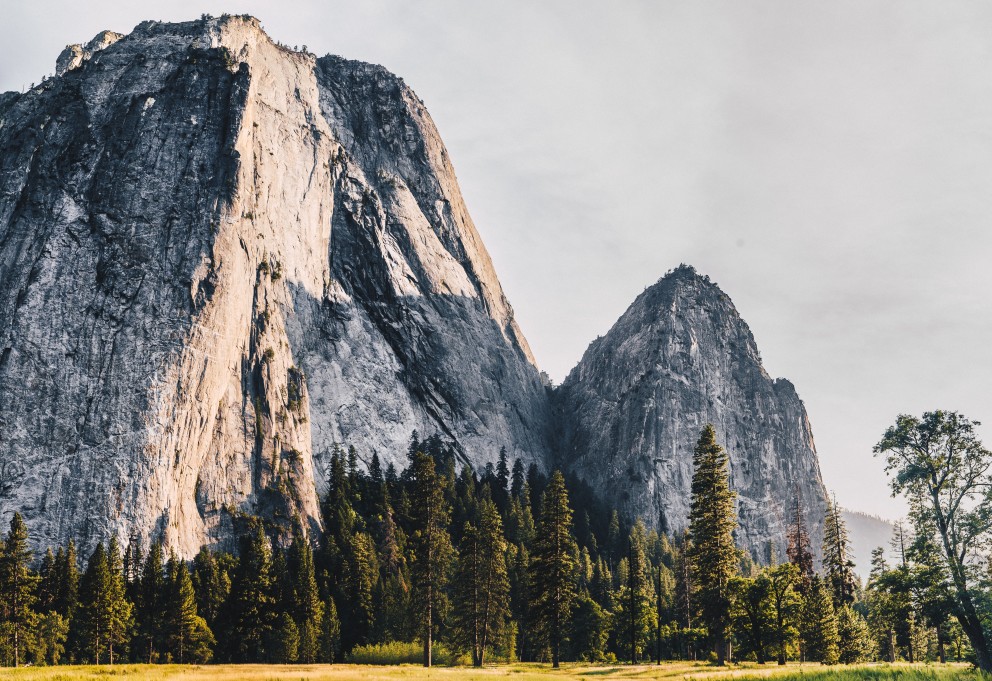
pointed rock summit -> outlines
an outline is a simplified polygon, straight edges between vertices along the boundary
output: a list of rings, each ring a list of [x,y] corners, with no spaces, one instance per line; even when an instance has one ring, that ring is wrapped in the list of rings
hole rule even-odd
[[[605,335],[593,342],[556,393],[557,410],[561,417],[560,465],[586,479],[629,513],[643,517],[648,523],[676,532],[686,528],[691,490],[693,450],[703,425],[713,423],[720,443],[729,451],[731,486],[738,493],[739,543],[750,548],[755,558],[767,563],[771,549],[783,560],[785,531],[797,490],[802,495],[813,536],[820,537],[826,500],[811,429],[803,404],[790,381],[768,377],[750,330],[725,292],[689,266],[681,266],[644,291]]]

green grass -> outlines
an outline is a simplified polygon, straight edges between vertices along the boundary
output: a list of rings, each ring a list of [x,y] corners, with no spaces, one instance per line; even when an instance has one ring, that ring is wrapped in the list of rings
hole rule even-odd
[[[733,665],[721,669],[703,663],[687,662],[673,662],[660,665],[565,664],[560,670],[553,670],[550,665],[528,664],[493,665],[482,669],[461,666],[425,668],[411,664],[387,666],[365,665],[154,665],[70,666],[0,670],[0,678],[13,681],[105,681],[115,678],[145,681],[341,681],[378,679],[400,681],[495,681],[501,678],[510,678],[514,681],[593,681],[606,678],[626,679],[709,680],[755,681],[771,678],[775,681],[978,681],[984,677],[966,665],[930,665],[888,664],[827,667],[816,665]],[[409,651],[377,651],[396,655]]]

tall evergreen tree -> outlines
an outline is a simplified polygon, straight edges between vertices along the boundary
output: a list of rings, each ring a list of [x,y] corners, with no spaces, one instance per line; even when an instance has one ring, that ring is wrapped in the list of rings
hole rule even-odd
[[[107,649],[107,631],[109,627],[110,609],[109,602],[110,578],[108,570],[106,551],[102,543],[98,543],[87,564],[87,568],[80,582],[79,602],[81,626],[81,647],[87,658],[99,665]]]
[[[559,668],[562,641],[565,636],[573,602],[576,596],[575,579],[577,547],[572,534],[572,512],[564,479],[560,471],[555,470],[542,498],[539,528],[534,544],[530,565],[531,606],[536,630],[551,649],[553,667]]]
[[[300,662],[310,664],[317,662],[320,657],[320,649],[321,627],[324,607],[319,595],[312,549],[300,531],[295,534],[289,550],[287,562],[293,588],[292,615],[299,634],[299,643],[298,650]]]
[[[414,533],[412,538],[414,558],[412,568],[413,592],[418,634],[423,642],[425,667],[432,666],[432,645],[436,630],[449,605],[445,591],[447,575],[454,552],[447,529],[450,511],[448,503],[444,496],[444,489],[433,458],[421,452],[416,452],[413,458],[412,466],[413,494],[411,499]]]
[[[241,536],[238,563],[232,582],[231,594],[225,607],[224,637],[227,646],[226,657],[233,662],[260,662],[266,660],[266,645],[270,642],[277,615],[275,603],[273,578],[271,572],[271,552],[268,540],[260,523],[255,522],[250,530]]]
[[[809,593],[804,600],[800,630],[803,641],[804,653],[807,661],[818,661],[827,665],[836,664],[839,660],[839,641],[836,618],[831,597],[821,578],[815,575],[810,587]]]
[[[197,609],[198,615],[202,616],[211,630],[215,627],[224,604],[231,590],[231,580],[229,574],[215,554],[204,546],[194,558],[192,578],[197,601]]]
[[[185,562],[171,555],[167,567],[168,577],[167,600],[165,612],[166,624],[165,629],[167,646],[171,653],[173,659],[181,664],[192,661],[200,662],[205,655],[209,660],[213,636],[204,619],[198,615],[194,588],[188,567]]]
[[[329,597],[324,604],[324,614],[322,620],[322,630],[321,647],[323,662],[332,663],[341,661],[341,626],[336,605],[333,597]]]
[[[132,605],[127,599],[121,551],[117,538],[113,535],[108,544],[106,555],[108,580],[106,597],[108,612],[106,635],[108,662],[112,665],[115,659],[115,651],[120,655],[126,652],[133,624],[133,610]]]
[[[835,609],[852,604],[859,584],[854,572],[855,565],[851,558],[850,541],[842,513],[835,499],[828,501],[825,519],[823,549],[823,567],[825,575],[826,585],[830,592]]]
[[[136,642],[141,658],[148,663],[156,662],[157,656],[165,649],[163,615],[165,609],[166,589],[166,582],[163,563],[163,552],[161,544],[157,542],[150,547],[142,569],[137,592],[136,609],[137,631]]]
[[[804,598],[808,592],[815,572],[810,535],[806,525],[805,514],[800,490],[797,484],[795,493],[792,522],[788,530],[787,539],[787,554],[789,561],[798,568],[798,580],[795,587]]]
[[[703,620],[714,643],[718,665],[724,665],[729,655],[728,633],[730,601],[730,582],[739,570],[739,552],[734,544],[733,532],[737,525],[734,504],[735,494],[729,489],[727,453],[717,442],[714,427],[708,424],[702,431],[693,456],[694,469],[689,521],[689,553],[695,585],[695,597]]]
[[[3,543],[3,549],[0,553],[0,616],[11,640],[14,666],[18,668],[26,650],[26,642],[37,618],[34,608],[36,600],[35,590],[39,579],[30,569],[31,553],[28,547],[28,531],[23,519],[19,513],[15,513],[10,523],[10,528]]]
[[[490,500],[484,499],[480,508],[479,528],[467,523],[458,558],[454,589],[454,628],[456,639],[470,649],[474,666],[480,667],[484,664],[486,651],[500,635],[509,612],[509,582],[505,558],[506,546],[499,514],[496,505]]]
[[[631,664],[637,664],[639,657],[646,648],[650,639],[653,624],[652,585],[649,579],[649,566],[646,555],[646,531],[642,522],[638,521],[631,529],[628,539],[625,561],[625,576],[616,599],[617,607],[614,617],[618,644],[626,652]]]

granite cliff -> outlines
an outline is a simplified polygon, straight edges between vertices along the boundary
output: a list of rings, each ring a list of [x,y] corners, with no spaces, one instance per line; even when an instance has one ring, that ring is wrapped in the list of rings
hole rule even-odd
[[[797,490],[802,495],[814,544],[820,546],[826,497],[807,413],[792,384],[784,379],[772,380],[763,368],[753,336],[726,294],[691,267],[681,266],[644,291],[606,334],[593,342],[555,394],[561,427],[560,465],[584,478],[629,512],[643,516],[648,523],[676,532],[685,528],[689,507],[693,449],[703,426],[711,422],[730,457],[731,487],[737,492],[738,542],[750,548],[755,558],[765,563],[773,549],[781,560],[785,550],[785,530]]]
[[[823,514],[822,486],[806,413],[790,382],[766,376],[750,333],[723,292],[687,268],[678,270],[644,293],[605,337],[596,341],[557,392],[542,379],[461,196],[450,160],[423,103],[403,81],[378,66],[290,50],[271,41],[252,17],[225,17],[175,24],[144,22],[127,36],[105,31],[85,45],[68,46],[58,58],[56,76],[23,93],[0,95],[0,521],[21,510],[39,546],[75,538],[86,547],[111,535],[163,540],[183,556],[228,537],[241,514],[260,514],[287,528],[296,516],[307,531],[320,525],[318,503],[331,450],[342,444],[401,467],[413,431],[452,440],[464,464],[482,468],[505,447],[510,457],[541,466],[564,465],[612,494],[626,511],[675,530],[684,526],[693,443],[703,422],[713,421],[731,454],[744,542],[759,556],[772,541],[781,549],[784,508],[799,485],[816,529]]]
[[[78,538],[88,545],[110,534],[162,537],[185,556],[228,533],[237,513],[263,513],[287,524],[294,514],[313,527],[328,454],[337,443],[357,444],[363,459],[373,454],[402,466],[412,432],[438,433],[457,442],[463,461],[477,465],[495,460],[501,447],[528,463],[547,461],[549,405],[544,385],[464,204],[443,144],[422,102],[401,80],[379,67],[288,50],[270,40],[253,17],[228,17],[177,24],[145,22],[127,36],[104,32],[84,47],[71,45],[58,60],[59,75],[24,93],[0,97],[0,395],[0,516],[21,510],[39,544]]]

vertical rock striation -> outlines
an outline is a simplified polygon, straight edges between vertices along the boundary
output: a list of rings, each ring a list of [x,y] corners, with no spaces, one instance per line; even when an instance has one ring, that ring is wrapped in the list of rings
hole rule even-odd
[[[711,422],[730,457],[731,487],[738,493],[739,544],[748,547],[756,558],[766,563],[771,549],[784,558],[785,530],[797,489],[802,494],[815,545],[819,547],[826,499],[807,413],[792,384],[784,379],[772,380],[764,370],[752,334],[724,292],[691,268],[683,265],[643,292],[604,337],[594,341],[555,394],[561,421],[560,464],[583,477],[632,514],[677,532],[686,526],[690,499],[693,449],[703,426]]]
[[[319,524],[318,499],[329,451],[338,443],[355,443],[361,454],[401,464],[412,432],[442,433],[456,442],[465,461],[479,466],[495,459],[501,446],[528,462],[548,459],[547,392],[460,195],[450,161],[423,104],[401,80],[378,67],[291,51],[272,42],[251,17],[226,17],[179,24],[142,23],[127,37],[105,32],[85,46],[71,46],[59,57],[58,76],[25,93],[0,95],[0,395],[0,520],[20,509],[40,545],[76,537],[89,546],[111,534],[162,539],[185,556],[226,536],[241,513],[260,513],[287,528],[298,517],[306,529]]]

